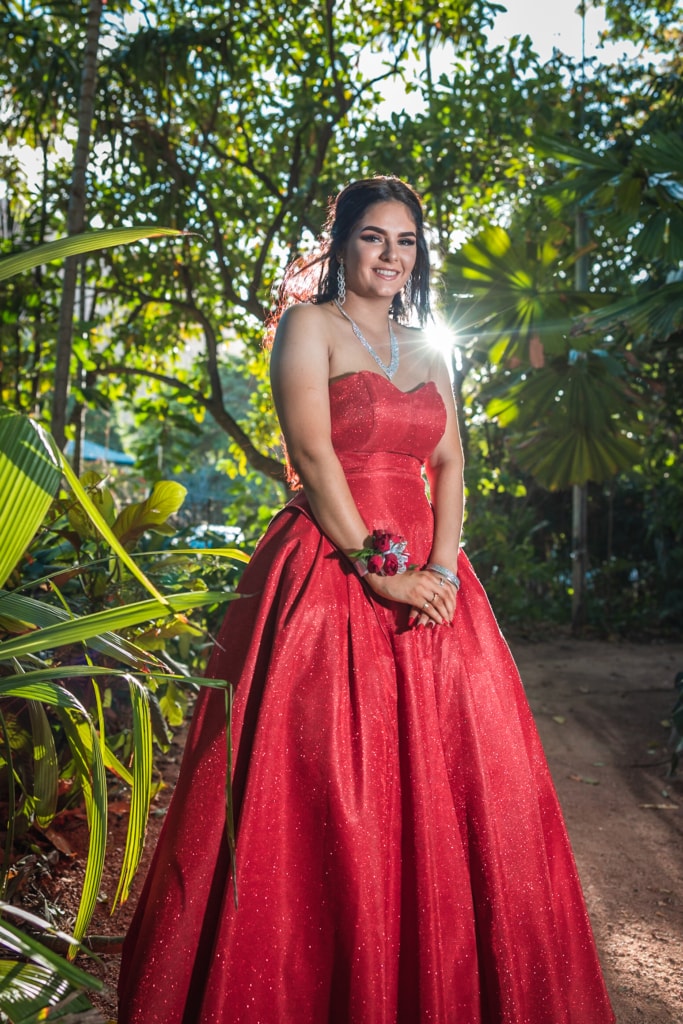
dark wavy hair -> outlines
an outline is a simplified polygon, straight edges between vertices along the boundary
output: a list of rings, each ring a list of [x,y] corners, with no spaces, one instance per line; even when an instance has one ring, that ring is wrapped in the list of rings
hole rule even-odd
[[[329,204],[327,219],[319,243],[312,253],[298,258],[289,265],[277,295],[275,308],[269,320],[269,333],[273,332],[281,313],[290,305],[302,302],[325,303],[338,298],[337,275],[340,254],[366,209],[376,203],[390,201],[400,202],[407,207],[415,223],[417,244],[416,260],[412,275],[410,304],[406,306],[404,294],[396,293],[389,312],[396,321],[409,322],[414,313],[420,325],[424,323],[430,312],[429,286],[430,264],[424,229],[424,219],[421,201],[417,193],[409,184],[394,176],[377,176],[356,181],[346,186]]]

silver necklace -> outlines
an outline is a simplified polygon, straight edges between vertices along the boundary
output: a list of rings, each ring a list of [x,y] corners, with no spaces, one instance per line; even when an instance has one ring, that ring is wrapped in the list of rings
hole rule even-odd
[[[334,303],[342,317],[346,319],[350,324],[355,335],[367,351],[373,358],[386,376],[391,380],[398,370],[399,362],[399,350],[398,341],[392,327],[391,320],[389,318],[389,327],[390,349],[391,356],[389,364],[385,364],[381,358],[362,333],[359,327],[349,314],[344,311],[339,302],[335,298]]]

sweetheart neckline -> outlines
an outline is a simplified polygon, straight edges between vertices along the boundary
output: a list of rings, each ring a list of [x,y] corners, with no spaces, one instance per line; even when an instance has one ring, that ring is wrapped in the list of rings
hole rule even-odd
[[[403,395],[414,395],[430,385],[436,387],[436,383],[432,380],[419,382],[414,388],[408,390],[404,390],[400,388],[385,376],[368,369],[356,371],[352,371],[348,373],[328,380],[328,387],[363,375],[368,375],[380,379],[390,386],[393,390]]]

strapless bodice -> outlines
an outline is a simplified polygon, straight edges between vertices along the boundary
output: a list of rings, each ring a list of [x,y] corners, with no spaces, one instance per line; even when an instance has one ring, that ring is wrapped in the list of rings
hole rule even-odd
[[[409,537],[411,560],[421,565],[427,558],[431,549],[433,526],[432,510],[426,496],[422,467],[441,437],[446,426],[446,409],[435,382],[427,382],[408,392],[403,392],[386,378],[371,371],[360,371],[331,381],[329,387],[332,442],[345,474],[353,498],[369,529],[380,528]],[[301,493],[289,503],[312,516],[305,493]]]
[[[331,381],[329,389],[333,446],[347,474],[391,468],[420,473],[422,466],[442,436],[446,422],[446,409],[434,381],[427,382],[408,392],[403,392],[385,377],[370,371],[360,371]]]

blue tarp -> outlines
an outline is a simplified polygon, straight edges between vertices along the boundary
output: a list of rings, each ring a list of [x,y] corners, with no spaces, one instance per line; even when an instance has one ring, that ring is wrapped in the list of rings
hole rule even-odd
[[[82,457],[83,461],[99,461],[124,465],[135,465],[135,459],[131,456],[123,452],[115,450],[87,440],[82,443]],[[72,455],[74,447],[73,442],[69,441],[66,447],[66,452],[67,456]]]

